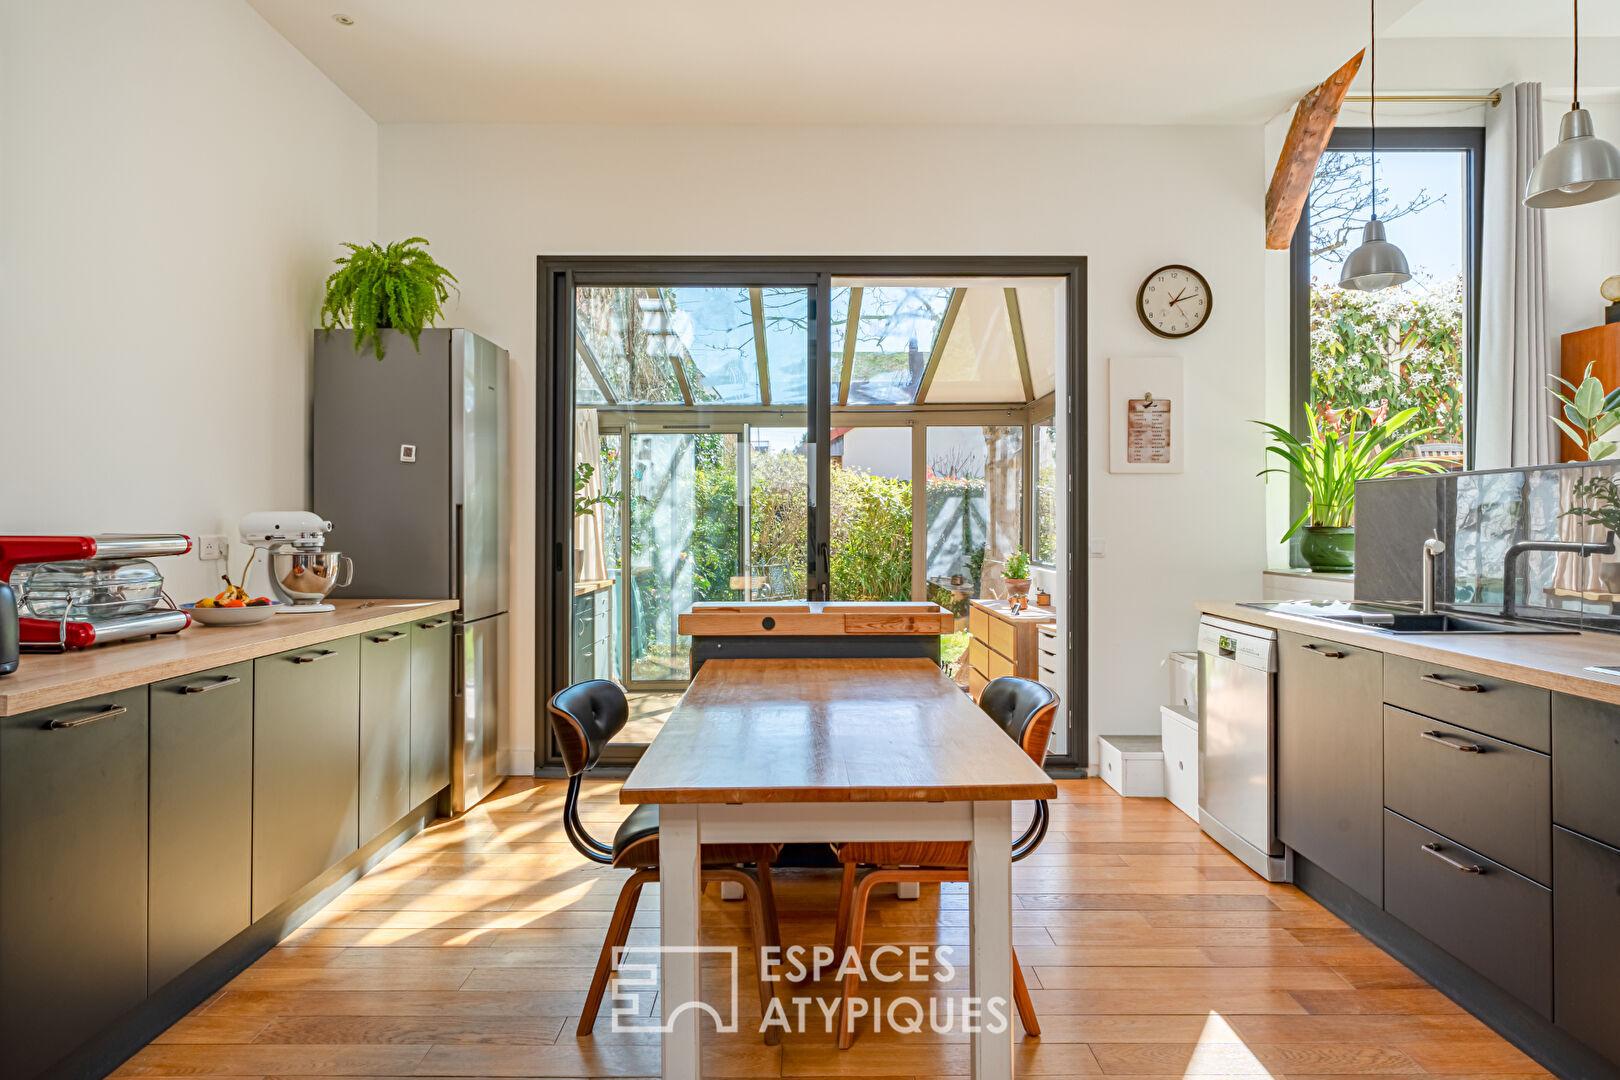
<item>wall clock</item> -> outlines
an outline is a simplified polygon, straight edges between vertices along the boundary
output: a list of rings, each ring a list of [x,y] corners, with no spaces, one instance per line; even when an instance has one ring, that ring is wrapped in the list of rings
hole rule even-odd
[[[1137,311],[1142,324],[1155,335],[1171,339],[1187,337],[1201,328],[1208,320],[1212,307],[1212,295],[1209,284],[1202,274],[1185,265],[1171,264],[1153,271],[1142,284],[1137,296]]]

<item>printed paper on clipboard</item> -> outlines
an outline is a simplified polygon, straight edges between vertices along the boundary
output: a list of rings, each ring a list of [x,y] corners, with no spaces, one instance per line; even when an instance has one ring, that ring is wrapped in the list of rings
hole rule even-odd
[[[1126,463],[1135,465],[1172,463],[1172,415],[1173,403],[1171,399],[1148,396],[1127,400]]]

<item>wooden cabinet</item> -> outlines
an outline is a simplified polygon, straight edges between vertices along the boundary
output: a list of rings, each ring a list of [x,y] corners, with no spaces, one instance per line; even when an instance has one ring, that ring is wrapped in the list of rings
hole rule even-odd
[[[451,616],[445,615],[414,623],[411,632],[411,672],[410,713],[411,743],[408,809],[419,805],[450,785],[452,753],[452,643],[454,636]]]
[[[1613,1062],[1620,1064],[1620,951],[1620,850],[1558,827],[1553,840],[1556,888],[1553,901],[1554,983],[1554,1021],[1561,1028]]]
[[[976,699],[986,683],[997,677],[1017,676],[1037,681],[1040,676],[1040,654],[1037,633],[1040,626],[1055,623],[1056,615],[1052,609],[1034,606],[1014,616],[1005,601],[974,599],[969,602],[968,684],[971,695]]]
[[[152,684],[150,691],[150,827],[147,990],[154,992],[248,927],[251,921],[253,745],[253,664],[242,663]]]
[[[412,637],[408,623],[359,636],[360,697],[359,758],[359,843],[365,844],[411,810],[412,695]]]
[[[1276,719],[1278,836],[1286,845],[1377,905],[1383,897],[1383,726],[1381,718],[1384,656],[1380,653],[1280,631]]]
[[[1620,323],[1607,323],[1598,326],[1563,334],[1561,338],[1561,352],[1560,371],[1562,378],[1576,385],[1580,384],[1589,364],[1593,365],[1591,373],[1607,387],[1614,388],[1620,381]],[[1560,453],[1558,461],[1585,460],[1585,454],[1577,450],[1568,436],[1560,433],[1559,437]]]
[[[358,847],[360,709],[359,704],[359,640],[352,637],[254,660],[253,892],[252,915],[256,921]]]
[[[143,686],[0,720],[0,1076],[30,1078],[57,1061],[143,999],[147,990],[148,688]]]
[[[613,634],[612,582],[583,582],[577,584],[574,599],[571,677],[573,681],[612,678]]]

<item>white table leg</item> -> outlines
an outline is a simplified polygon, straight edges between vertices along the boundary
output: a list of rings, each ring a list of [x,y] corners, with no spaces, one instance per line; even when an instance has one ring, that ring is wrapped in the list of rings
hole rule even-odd
[[[1007,801],[974,802],[969,862],[970,952],[970,992],[981,1008],[981,1029],[972,1036],[971,1055],[973,1080],[1012,1080],[1014,1007],[1012,993],[1010,858],[1011,805]],[[987,1010],[992,1001],[1005,1023],[999,1032],[990,1031],[996,1017]]]
[[[699,821],[697,807],[664,803],[659,810],[660,898],[660,938],[665,950],[662,954],[659,1006],[666,1029],[662,1035],[662,1076],[667,1080],[701,1080],[700,1007],[682,1007],[701,1000],[701,958],[698,952],[701,881]]]

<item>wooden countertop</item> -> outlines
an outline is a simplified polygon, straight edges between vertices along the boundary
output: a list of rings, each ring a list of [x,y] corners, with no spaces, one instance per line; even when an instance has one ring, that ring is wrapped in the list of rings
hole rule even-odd
[[[382,628],[413,619],[453,612],[460,604],[455,600],[419,601],[339,599],[332,613],[277,615],[254,625],[230,627],[194,625],[179,633],[61,653],[24,653],[16,673],[0,678],[0,716],[10,716],[103,693],[115,691]]]
[[[1005,600],[989,600],[976,598],[970,600],[970,605],[979,607],[995,617],[1012,622],[1034,622],[1039,623],[1054,622],[1057,615],[1055,607],[1032,604],[1017,615],[1011,612],[1009,603]]]
[[[1275,614],[1229,602],[1208,602],[1197,605],[1202,612],[1231,620],[1309,635],[1321,639],[1448,666],[1482,675],[1489,675],[1572,695],[1620,704],[1620,678],[1583,670],[1589,665],[1620,665],[1620,635],[1590,632],[1552,635],[1393,635],[1333,621]]]
[[[850,635],[936,635],[950,633],[954,628],[954,617],[947,608],[928,602],[817,602],[796,601],[697,602],[677,619],[680,634],[702,636],[750,636],[791,635],[827,636]]]
[[[1039,766],[928,659],[740,659],[707,661],[621,789],[622,803],[905,802],[1056,798],[1056,787]]]

